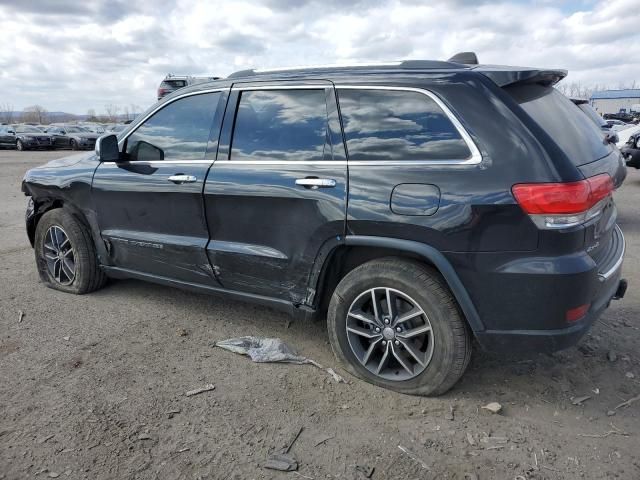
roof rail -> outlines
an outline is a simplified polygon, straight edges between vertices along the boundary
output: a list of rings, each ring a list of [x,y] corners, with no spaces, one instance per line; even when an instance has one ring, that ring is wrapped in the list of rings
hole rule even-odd
[[[444,69],[459,68],[461,65],[450,62],[433,60],[406,60],[402,61],[380,62],[373,62],[342,64],[314,65],[272,68],[258,69],[248,69],[234,72],[226,78],[235,78],[274,73],[301,72],[313,70],[340,70],[370,68],[391,69],[395,68],[404,69]]]

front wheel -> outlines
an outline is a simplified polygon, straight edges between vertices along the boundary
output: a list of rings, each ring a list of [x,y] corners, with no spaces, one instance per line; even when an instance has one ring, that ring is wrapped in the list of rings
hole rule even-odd
[[[17,140],[16,144],[16,148],[18,151],[22,151],[26,150],[22,141],[21,140]]]
[[[78,146],[75,140],[72,139],[70,143],[71,149],[75,151],[76,150],[78,150]]]
[[[40,220],[36,228],[34,247],[37,266],[41,280],[50,288],[76,294],[88,293],[102,287],[106,281],[106,276],[99,266],[94,244],[89,231],[87,227],[73,216],[62,209],[54,209],[45,213]]]
[[[419,395],[440,395],[450,389],[464,373],[471,355],[471,339],[465,322],[451,293],[438,273],[425,265],[400,258],[386,258],[368,262],[349,272],[338,285],[330,302],[327,321],[330,341],[335,354],[354,375],[371,383],[403,393]]]

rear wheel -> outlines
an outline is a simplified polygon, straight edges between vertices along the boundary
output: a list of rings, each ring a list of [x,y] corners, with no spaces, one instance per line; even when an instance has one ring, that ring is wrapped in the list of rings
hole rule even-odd
[[[106,281],[106,277],[99,266],[94,244],[89,231],[80,221],[62,209],[54,209],[44,214],[36,227],[34,247],[37,266],[41,280],[49,287],[70,293],[82,294],[91,292],[103,286]]]
[[[17,140],[16,144],[16,148],[18,151],[22,151],[26,150],[22,141],[21,140]]]
[[[74,150],[78,150],[78,146],[75,140],[72,139],[70,142],[71,149]]]
[[[400,258],[387,258],[369,262],[358,267],[345,276],[334,292],[328,311],[328,326],[329,336],[334,352],[351,373],[371,383],[404,393],[423,395],[439,395],[451,388],[463,374],[469,362],[471,351],[471,340],[466,324],[459,311],[455,300],[437,272],[427,266]]]

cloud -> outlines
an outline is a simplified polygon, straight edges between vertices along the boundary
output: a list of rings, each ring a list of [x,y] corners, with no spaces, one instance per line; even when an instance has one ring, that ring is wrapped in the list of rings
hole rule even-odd
[[[89,107],[101,112],[106,104],[147,106],[154,102],[157,87],[166,73],[223,76],[244,68],[312,64],[392,60],[406,58],[446,59],[458,51],[476,50],[481,62],[566,68],[570,71],[567,81],[614,86],[640,79],[640,35],[636,34],[640,18],[636,0],[586,0],[556,1],[534,0],[494,1],[344,0],[277,0],[218,2],[151,0],[99,0],[80,2],[68,0],[0,0],[0,103],[10,102],[17,110],[36,103],[48,109],[84,113]]]

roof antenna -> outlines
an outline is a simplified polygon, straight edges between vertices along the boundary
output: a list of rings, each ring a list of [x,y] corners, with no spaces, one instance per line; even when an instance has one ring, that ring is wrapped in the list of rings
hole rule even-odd
[[[458,63],[470,65],[478,65],[478,60],[477,56],[475,52],[460,52],[448,59],[449,62],[453,62]]]

